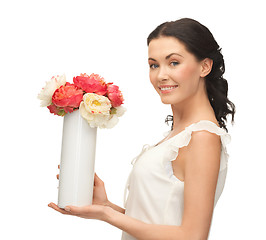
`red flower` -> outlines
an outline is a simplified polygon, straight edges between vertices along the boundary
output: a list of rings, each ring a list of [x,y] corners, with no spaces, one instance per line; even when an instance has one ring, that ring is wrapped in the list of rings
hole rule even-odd
[[[56,105],[52,104],[46,107],[50,110],[50,113],[53,113],[55,115],[63,116],[67,113],[70,113],[74,111],[74,109],[70,107],[63,107],[65,108],[54,106]]]
[[[110,100],[113,107],[117,107],[121,105],[122,103],[123,105],[124,98],[123,100],[123,96],[118,86],[111,84],[113,83],[108,83],[107,90],[107,95],[109,99]]]
[[[80,74],[82,75],[73,78],[74,85],[86,92],[89,93],[95,93],[99,95],[105,95],[107,91],[107,86],[103,78],[101,77],[97,74],[92,74],[89,76],[86,74]]]
[[[74,84],[71,84],[67,82],[66,85],[62,86],[55,91],[52,97],[52,102],[55,106],[60,107],[66,108],[67,107],[74,108],[78,108],[83,98],[83,92],[82,90],[77,88]]]

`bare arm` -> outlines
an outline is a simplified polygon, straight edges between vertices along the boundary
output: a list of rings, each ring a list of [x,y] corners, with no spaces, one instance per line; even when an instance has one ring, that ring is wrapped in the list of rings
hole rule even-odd
[[[139,240],[182,240],[186,239],[182,227],[174,226],[162,225],[152,224],[148,224],[128,216],[120,213],[111,209],[106,209],[105,214],[105,221],[114,226],[126,232],[134,237]]]
[[[108,200],[107,206],[111,207],[112,209],[119,212],[123,214],[125,213],[125,209],[120,207],[120,206],[114,204]]]
[[[217,183],[220,165],[221,143],[220,136],[206,131],[197,131],[192,133],[192,137],[189,145],[188,146],[188,158],[186,158],[185,164],[184,206],[184,210],[182,222],[182,225],[196,237],[195,239],[207,239],[208,237],[210,227],[213,211],[216,187]]]

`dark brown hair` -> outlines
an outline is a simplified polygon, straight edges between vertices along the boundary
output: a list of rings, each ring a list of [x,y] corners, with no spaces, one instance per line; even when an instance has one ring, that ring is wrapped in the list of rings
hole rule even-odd
[[[213,60],[213,64],[211,72],[205,77],[206,88],[209,100],[213,109],[214,109],[215,115],[219,125],[227,131],[225,120],[227,123],[227,115],[232,114],[232,123],[234,123],[235,105],[227,98],[228,90],[228,85],[227,80],[222,77],[225,71],[225,66],[223,56],[220,48],[209,29],[197,21],[189,18],[183,18],[176,21],[166,22],[160,25],[148,36],[147,42],[148,46],[151,40],[166,36],[175,37],[184,44],[187,50],[195,56],[198,60],[202,60],[206,58],[209,58]],[[168,115],[166,119],[166,122],[174,120],[172,116]],[[173,129],[173,122],[172,127]]]

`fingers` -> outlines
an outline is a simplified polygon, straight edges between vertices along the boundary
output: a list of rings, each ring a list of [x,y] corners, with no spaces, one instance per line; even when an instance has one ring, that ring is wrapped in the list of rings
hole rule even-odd
[[[104,182],[100,179],[96,173],[95,172],[94,183],[95,186],[100,185],[104,185]]]
[[[75,215],[81,215],[79,214],[84,213],[84,209],[81,207],[71,206],[67,206],[63,209],[69,213],[71,213]]]
[[[96,205],[89,205],[80,207],[74,206],[67,206],[63,209],[67,212],[72,215],[84,218],[91,219],[99,219],[100,216],[103,210],[104,206]]]
[[[59,181],[59,174],[57,174],[56,177]],[[58,169],[60,169],[60,165],[58,165]]]
[[[75,206],[67,206],[63,209],[61,209],[61,213],[66,214],[72,215],[74,216],[83,217],[87,218],[89,216],[86,216],[86,215],[91,213],[90,208],[90,206],[79,207]]]
[[[65,210],[66,209],[59,208],[56,204],[51,202],[51,203],[48,204],[48,206],[59,212],[63,214],[70,214],[68,215],[72,214],[70,212]]]
[[[75,206],[67,206],[63,209],[58,207],[56,204],[52,203],[51,202],[48,206],[59,212],[63,214],[75,216],[87,219],[94,219],[103,220],[104,216],[104,209],[106,209],[106,206],[98,205],[91,205],[79,207]]]

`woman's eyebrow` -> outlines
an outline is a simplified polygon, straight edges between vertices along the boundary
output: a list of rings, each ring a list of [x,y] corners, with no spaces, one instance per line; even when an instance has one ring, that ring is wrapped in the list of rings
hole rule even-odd
[[[152,58],[148,58],[148,60],[156,61],[156,60]]]
[[[172,55],[177,55],[181,57],[183,57],[183,56],[177,53],[172,53],[168,55],[167,55],[165,59],[169,59]]]
[[[177,55],[184,58],[181,54],[176,53],[172,53],[168,55],[164,58],[167,60],[168,59],[173,55]],[[148,58],[148,60],[155,61],[157,61],[153,58]]]

